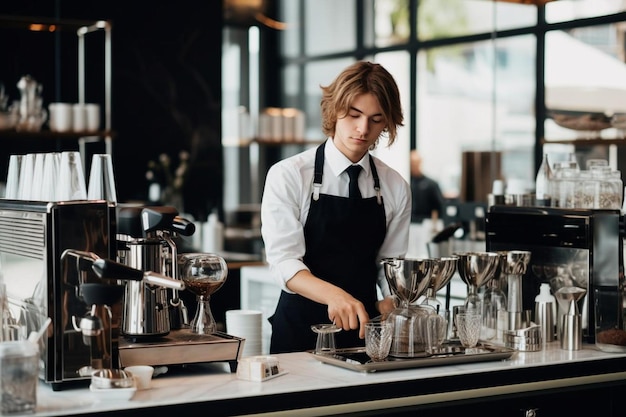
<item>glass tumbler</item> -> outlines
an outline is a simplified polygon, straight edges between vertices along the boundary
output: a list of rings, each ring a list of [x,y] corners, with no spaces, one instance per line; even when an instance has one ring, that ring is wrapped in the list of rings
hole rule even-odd
[[[389,321],[371,321],[365,324],[365,342],[366,352],[372,361],[377,362],[385,360],[388,356],[390,351],[393,333],[393,323]]]
[[[482,315],[477,310],[465,310],[456,314],[455,319],[455,323],[458,336],[461,343],[465,348],[474,348],[478,343],[480,335],[482,323]]]
[[[87,200],[104,200],[112,202],[117,202],[115,182],[111,155],[107,154],[94,154],[93,157],[90,171]]]
[[[65,151],[61,153],[61,158],[59,170],[59,179],[57,191],[57,201],[87,200],[87,193],[83,168],[81,160],[80,153],[75,151]]]
[[[9,341],[0,343],[0,414],[3,415],[32,412],[36,409],[37,395],[37,389],[39,377],[39,362],[38,345],[28,341]]]
[[[319,324],[311,326],[311,330],[317,334],[316,345],[314,353],[317,354],[334,354],[336,351],[335,334],[343,329],[331,323],[329,324]]]
[[[19,180],[23,155],[18,155],[15,154],[11,155],[10,154],[8,171],[7,175],[6,188],[5,198],[10,199],[19,199]]]

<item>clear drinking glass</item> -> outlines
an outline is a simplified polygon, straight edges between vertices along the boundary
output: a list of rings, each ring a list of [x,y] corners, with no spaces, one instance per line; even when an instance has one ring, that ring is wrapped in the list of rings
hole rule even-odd
[[[479,311],[471,309],[467,309],[458,312],[455,317],[456,330],[461,344],[466,348],[474,348],[478,343],[480,335],[482,323],[482,316]]]
[[[377,362],[385,360],[388,356],[390,351],[393,333],[393,323],[388,321],[371,321],[365,324],[365,342],[366,352],[372,361]]]
[[[28,413],[35,410],[37,402],[37,389],[39,377],[39,361],[38,346],[28,341],[7,341],[0,343],[0,368],[2,371],[0,374],[0,414],[4,415]]]
[[[42,201],[56,201],[56,196],[57,184],[59,173],[61,154],[57,152],[45,153],[44,166],[43,170],[44,170],[41,194],[40,197]]]
[[[30,199],[36,201],[41,201],[41,197],[44,177],[44,165],[45,153],[36,153],[34,157],[33,180],[31,188],[31,192]]]
[[[89,180],[87,200],[104,200],[113,202],[117,202],[115,182],[111,155],[107,154],[94,154],[92,161]]]
[[[7,199],[19,199],[19,183],[20,173],[22,161],[24,156],[22,155],[11,155],[9,159],[9,163],[7,177],[5,197]]]
[[[18,199],[23,200],[30,200],[33,180],[34,168],[35,156],[33,153],[24,155],[20,169],[18,192]]]
[[[317,335],[315,354],[331,354],[335,353],[336,349],[335,338],[335,334],[343,329],[329,322],[328,324],[319,324],[311,326],[311,328]]]
[[[439,314],[432,314],[426,318],[425,322],[426,342],[427,342],[426,353],[435,354],[438,352],[446,338],[447,328],[448,322],[446,318]]]
[[[86,200],[87,196],[84,173],[79,152],[73,151],[66,151],[61,153],[61,159],[59,171],[59,179],[57,193],[57,201]]]

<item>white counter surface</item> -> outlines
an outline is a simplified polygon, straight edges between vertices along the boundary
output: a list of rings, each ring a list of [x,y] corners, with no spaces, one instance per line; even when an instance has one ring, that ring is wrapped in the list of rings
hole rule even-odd
[[[303,352],[277,355],[281,368],[287,374],[262,382],[255,382],[238,379],[225,363],[204,364],[185,368],[172,368],[168,373],[153,378],[151,389],[138,391],[128,400],[101,399],[86,387],[70,388],[56,391],[42,382],[38,390],[37,416],[113,413],[124,410],[139,412],[143,408],[196,404],[202,415],[212,415],[206,410],[213,404],[227,404],[234,399],[246,399],[271,396],[278,401],[282,397],[294,399],[289,394],[301,393],[311,397],[317,391],[336,390],[371,385],[400,383],[404,381],[429,381],[457,376],[464,378],[473,375],[553,366],[557,369],[593,364],[594,368],[604,362],[617,359],[620,366],[613,366],[596,374],[584,373],[563,377],[543,377],[547,380],[534,380],[527,383],[516,381],[510,385],[502,383],[489,387],[473,387],[446,392],[435,392],[421,393],[416,388],[415,395],[403,395],[399,398],[381,398],[369,401],[363,397],[363,402],[344,404],[321,404],[314,409],[305,403],[297,405],[308,409],[308,415],[315,415],[399,406],[407,404],[434,403],[467,397],[485,396],[588,384],[626,380],[626,354],[606,353],[598,350],[592,345],[585,345],[580,351],[566,351],[559,348],[558,342],[553,342],[540,352],[516,352],[509,360],[472,363],[433,367],[363,373],[319,362],[311,354]]]

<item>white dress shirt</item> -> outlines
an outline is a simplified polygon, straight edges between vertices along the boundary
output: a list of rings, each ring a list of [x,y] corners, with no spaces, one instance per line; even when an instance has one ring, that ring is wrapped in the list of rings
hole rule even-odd
[[[313,189],[314,165],[317,146],[301,153],[282,160],[273,165],[267,173],[261,208],[261,230],[264,241],[266,259],[273,275],[283,290],[292,293],[285,285],[298,271],[310,269],[302,262],[305,252],[304,226],[308,215]],[[409,184],[399,173],[377,158],[373,157],[380,181],[380,189],[384,204],[386,219],[386,235],[378,254],[377,262],[384,258],[405,256],[407,251],[411,211],[411,193]],[[325,144],[325,156],[322,183],[320,193],[348,197],[349,178],[345,169],[353,163],[335,147],[333,140],[329,139]],[[363,198],[368,198],[376,195],[368,154],[357,163],[364,169],[359,176],[359,187]],[[391,295],[389,289],[379,264],[378,285],[383,296]]]

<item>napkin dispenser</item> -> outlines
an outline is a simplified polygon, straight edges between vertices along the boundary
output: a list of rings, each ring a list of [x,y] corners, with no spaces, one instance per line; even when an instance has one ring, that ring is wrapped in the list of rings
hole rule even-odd
[[[115,208],[105,201],[42,202],[0,199],[0,266],[6,286],[9,309],[14,320],[27,333],[38,329],[47,317],[53,319],[46,336],[42,338],[40,349],[41,357],[40,379],[51,384],[54,390],[58,390],[69,383],[84,380],[89,383],[89,375],[81,375],[80,369],[90,364],[90,352],[75,324],[88,312],[88,307],[80,297],[79,282],[100,282],[94,271],[81,271],[77,264],[70,259],[62,260],[61,255],[68,249],[91,252],[106,260],[114,256],[115,230]],[[120,323],[114,324],[113,333],[113,344],[117,345]],[[113,356],[117,355],[117,349],[113,349]],[[113,357],[114,364],[120,359]]]

